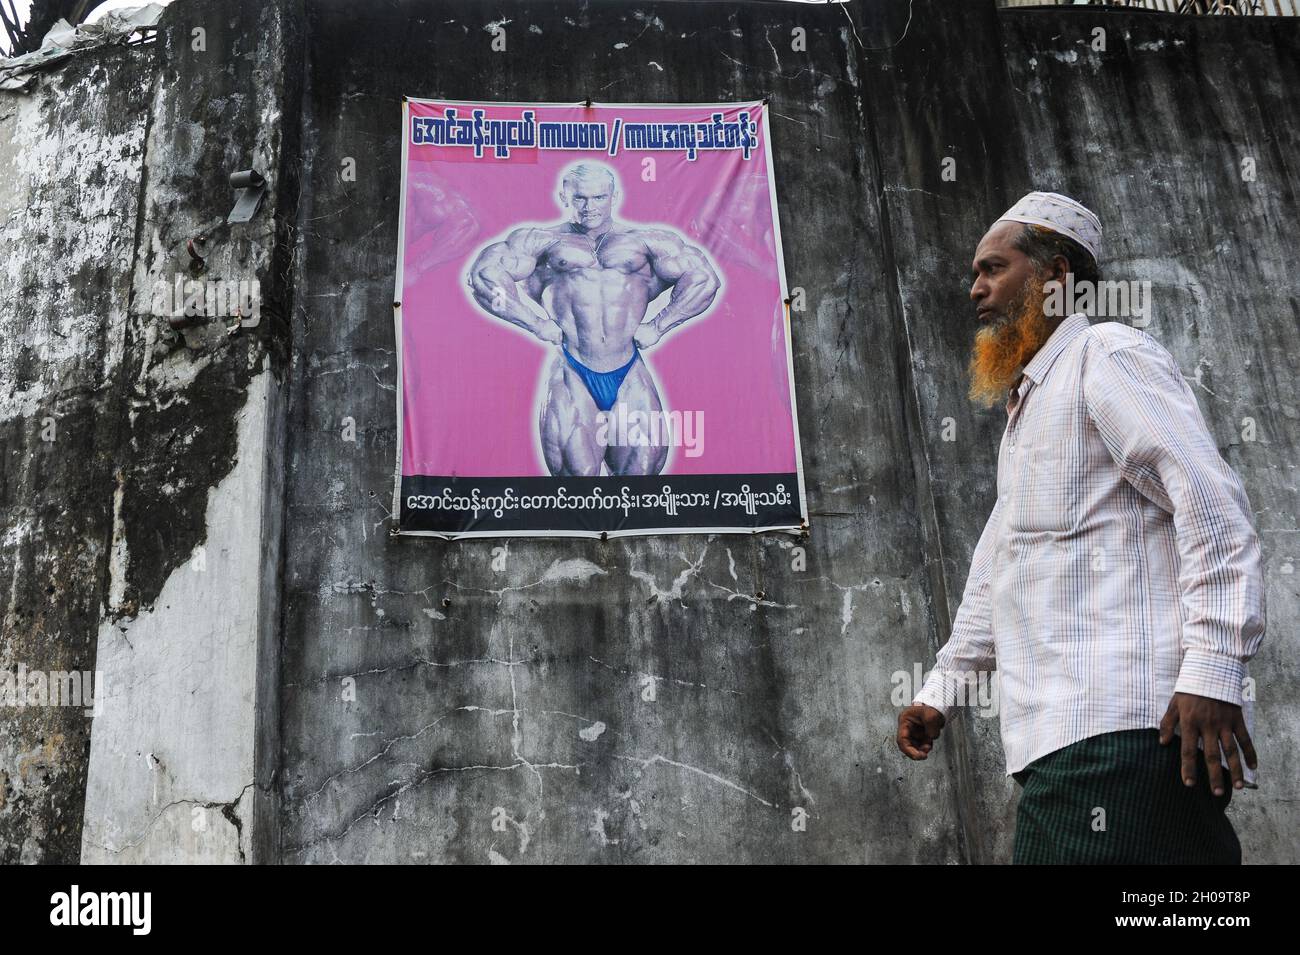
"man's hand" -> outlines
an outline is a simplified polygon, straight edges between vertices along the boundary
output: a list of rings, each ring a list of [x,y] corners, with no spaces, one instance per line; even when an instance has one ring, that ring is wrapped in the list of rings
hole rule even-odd
[[[924,760],[933,746],[933,741],[938,739],[945,720],[939,710],[924,704],[914,704],[907,707],[900,713],[898,725],[897,744],[899,748],[905,755],[914,760]]]
[[[560,344],[563,340],[563,331],[558,323],[554,321],[541,321],[538,325],[536,331],[538,337],[543,341],[553,344]]]
[[[1211,789],[1217,797],[1224,793],[1220,753],[1220,745],[1227,758],[1234,788],[1241,789],[1244,785],[1241,763],[1242,753],[1252,771],[1257,768],[1257,757],[1245,725],[1241,706],[1214,699],[1185,693],[1175,693],[1160,724],[1160,743],[1165,746],[1173,739],[1175,725],[1179,727],[1181,739],[1181,776],[1186,786],[1193,786],[1196,781],[1197,740],[1202,741]]]
[[[634,340],[641,349],[646,349],[656,344],[662,337],[656,326],[651,322],[646,322],[639,325],[634,335]]]

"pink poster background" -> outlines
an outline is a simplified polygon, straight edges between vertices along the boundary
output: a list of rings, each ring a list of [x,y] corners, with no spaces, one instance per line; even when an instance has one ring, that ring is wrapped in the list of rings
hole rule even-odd
[[[509,161],[493,157],[490,148],[475,160],[471,149],[411,145],[409,120],[403,136],[406,166],[401,327],[402,334],[403,475],[490,477],[547,476],[540,446],[537,410],[545,393],[545,370],[558,349],[489,314],[472,300],[466,283],[469,266],[487,244],[524,224],[562,223],[569,217],[558,196],[560,172],[576,160],[610,165],[620,178],[613,216],[616,224],[672,227],[689,243],[706,248],[723,282],[711,309],[673,329],[657,345],[643,351],[666,409],[703,412],[703,454],[693,457],[673,447],[662,474],[788,473],[797,469],[788,375],[785,315],[768,181],[763,103],[669,108],[493,105],[409,101],[410,116],[442,116],[447,104],[466,117],[478,105],[489,117],[515,119],[532,108],[538,121],[706,122],[714,111],[724,113],[724,122],[746,109],[757,124],[759,140],[747,161],[740,150],[700,151],[693,162],[683,152],[513,149]],[[656,181],[642,181],[642,159],[654,156]],[[670,292],[650,304],[648,317],[666,305]],[[435,157],[455,152],[457,162]]]

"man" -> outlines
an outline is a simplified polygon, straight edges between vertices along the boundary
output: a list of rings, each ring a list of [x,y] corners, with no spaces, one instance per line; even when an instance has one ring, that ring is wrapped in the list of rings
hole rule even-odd
[[[666,463],[671,436],[664,427],[627,428],[625,445],[608,440],[619,431],[608,424],[613,420],[665,422],[656,385],[639,352],[656,344],[669,330],[710,309],[721,283],[706,253],[668,229],[616,224],[612,216],[617,194],[614,171],[599,163],[578,163],[562,175],[559,196],[570,220],[553,226],[520,228],[482,250],[468,276],[475,299],[485,310],[561,347],[548,372],[548,390],[539,421],[544,458],[551,475],[598,476],[603,462],[611,475],[658,475]],[[670,301],[657,315],[646,321],[648,304],[671,287]],[[521,299],[518,282],[541,310]]]
[[[988,405],[1005,395],[1008,419],[999,454],[997,500],[981,536],[952,632],[919,694],[900,715],[897,742],[905,756],[925,760],[964,686],[997,663],[1006,769],[1020,785],[1013,862],[1240,863],[1240,844],[1224,813],[1232,790],[1252,781],[1257,762],[1242,698],[1247,663],[1263,640],[1265,610],[1259,546],[1242,483],[1225,463],[1173,358],[1150,335],[1120,323],[1089,324],[1084,314],[1044,315],[1047,282],[1097,282],[1101,227],[1096,215],[1065,195],[1035,192],[1024,197],[986,232],[975,253],[971,294],[981,323],[971,357],[971,397]]]

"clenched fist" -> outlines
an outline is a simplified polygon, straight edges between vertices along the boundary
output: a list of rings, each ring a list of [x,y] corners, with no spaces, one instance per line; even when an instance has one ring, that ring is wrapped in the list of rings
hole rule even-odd
[[[905,755],[914,760],[924,760],[933,747],[933,742],[938,739],[945,721],[944,717],[939,710],[924,704],[912,704],[904,709],[899,716],[897,739],[897,745]]]

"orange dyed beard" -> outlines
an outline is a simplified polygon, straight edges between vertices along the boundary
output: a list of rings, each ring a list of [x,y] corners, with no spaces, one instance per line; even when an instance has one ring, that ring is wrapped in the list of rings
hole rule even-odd
[[[1021,371],[1052,334],[1055,325],[1045,316],[1043,307],[1047,295],[1042,285],[1030,278],[1021,297],[1007,307],[1006,317],[977,330],[969,364],[971,383],[969,398],[987,408],[1006,399],[1009,390]]]

